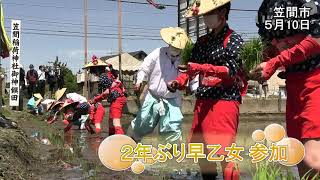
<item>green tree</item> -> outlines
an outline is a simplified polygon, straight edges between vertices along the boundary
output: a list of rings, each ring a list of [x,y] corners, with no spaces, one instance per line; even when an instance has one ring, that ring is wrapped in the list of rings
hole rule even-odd
[[[66,87],[69,93],[70,92],[78,92],[80,90],[77,83],[77,78],[67,66],[63,66],[65,67],[61,67],[61,72],[64,77],[64,87]]]
[[[63,63],[58,60],[58,58],[54,61],[53,66],[56,67],[60,67],[61,74],[63,75],[64,79],[64,87],[68,89],[66,90],[69,92],[79,92],[80,90],[80,89],[77,83],[77,78],[75,74],[67,67],[67,63]]]

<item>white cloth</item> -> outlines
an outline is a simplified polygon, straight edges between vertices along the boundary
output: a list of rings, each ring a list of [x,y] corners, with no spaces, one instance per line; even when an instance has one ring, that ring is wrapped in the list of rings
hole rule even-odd
[[[43,80],[47,80],[45,78],[45,72],[40,70],[38,70],[37,73],[38,73],[39,81]]]
[[[142,81],[147,81],[149,91],[154,95],[165,99],[170,98],[175,98],[180,99],[178,104],[181,105],[181,99],[180,92],[178,91],[174,93],[169,92],[167,88],[167,83],[172,80],[176,79],[179,73],[178,66],[180,62],[180,58],[178,58],[174,61],[171,60],[169,56],[169,47],[163,47],[161,48],[157,48],[146,57],[137,74],[137,84],[144,82]]]
[[[84,97],[76,93],[69,93],[65,96],[69,99],[71,99],[75,102],[83,103],[88,101],[87,100],[85,97]]]
[[[87,115],[82,115],[80,119],[79,120],[81,123],[80,129],[83,130],[85,129],[85,123],[88,119],[89,118],[89,114]]]
[[[189,82],[189,86],[191,91],[194,92],[196,91],[199,86],[199,75],[200,74],[196,75],[196,77]]]
[[[53,99],[47,99],[41,102],[41,103],[43,106],[46,111],[47,109],[47,107],[51,105],[51,104],[55,102],[55,100]]]

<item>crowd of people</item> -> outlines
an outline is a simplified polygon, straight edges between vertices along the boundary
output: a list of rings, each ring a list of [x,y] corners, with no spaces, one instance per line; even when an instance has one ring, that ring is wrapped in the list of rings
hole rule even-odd
[[[23,93],[26,89],[27,91],[27,98],[31,98],[35,93],[40,93],[43,97],[48,96],[46,97],[51,98],[54,92],[58,89],[59,89],[63,88],[64,84],[64,79],[63,75],[59,66],[55,67],[40,65],[38,70],[36,70],[33,64],[30,64],[27,72],[27,74],[22,65],[20,65],[20,74],[19,72],[20,80],[20,88]],[[49,86],[49,90],[48,94],[46,94],[46,85]]]
[[[41,90],[39,93],[33,93],[28,102],[28,109],[34,114],[41,114],[48,112],[48,117],[47,122],[51,124],[58,120],[59,114],[63,114],[63,121],[66,126],[64,130],[67,132],[71,129],[73,125],[78,125],[80,129],[86,129],[91,133],[97,133],[101,132],[101,124],[105,114],[105,110],[102,105],[101,101],[105,99],[110,103],[109,123],[109,134],[124,134],[125,131],[122,128],[120,120],[122,116],[122,112],[123,108],[126,103],[125,91],[124,87],[118,77],[117,71],[113,69],[111,65],[104,62],[100,59],[94,56],[91,62],[84,67],[89,70],[90,73],[100,77],[99,86],[99,90],[100,94],[96,94],[94,98],[90,100],[87,99],[81,95],[73,92],[67,93],[67,88],[62,88],[57,90],[54,95],[54,99],[48,98],[45,100]],[[39,78],[41,73],[45,74],[42,68],[37,72],[33,68],[27,73],[34,73],[39,81],[37,86],[42,88],[45,80]],[[95,130],[90,126],[95,125]],[[29,87],[30,85],[30,77],[29,80]],[[33,87],[29,88],[33,90]],[[33,85],[36,86],[35,82]]]
[[[240,57],[241,48],[244,43],[240,35],[231,29],[228,24],[229,14],[231,5],[230,0],[219,0],[213,1],[197,0],[191,9],[187,10],[187,16],[191,17],[203,15],[206,26],[213,31],[198,39],[192,51],[188,65],[180,65],[181,53],[189,39],[185,31],[180,28],[165,28],[160,31],[161,37],[168,46],[155,49],[145,59],[136,77],[137,81],[134,88],[137,93],[142,90],[142,82],[146,81],[148,85],[148,90],[143,104],[127,132],[122,128],[121,121],[123,109],[126,103],[125,89],[111,65],[94,56],[91,62],[84,67],[91,73],[99,77],[99,92],[94,98],[89,100],[77,93],[66,93],[68,89],[60,88],[55,94],[55,99],[48,99],[44,101],[42,91],[37,94],[33,94],[35,86],[42,87],[45,76],[41,74],[43,69],[36,72],[31,65],[28,80],[31,97],[29,106],[36,114],[47,109],[50,113],[47,121],[51,124],[58,119],[58,114],[62,113],[66,132],[70,130],[73,125],[78,125],[80,129],[86,129],[91,133],[100,133],[105,110],[101,103],[105,98],[110,104],[110,111],[108,121],[109,135],[118,134],[126,134],[139,142],[159,124],[159,129],[161,141],[180,144],[182,140],[182,129],[181,96],[179,91],[184,89],[194,82],[193,87],[196,98],[193,123],[189,134],[188,143],[218,144],[222,146],[216,155],[226,155],[224,148],[235,142],[239,121],[239,107],[242,102],[242,96],[246,93],[247,81],[244,75],[243,63]],[[267,17],[272,17],[270,9],[275,8],[276,5],[301,7],[306,3],[302,0],[295,1],[275,0],[265,0],[258,12],[258,23],[259,33],[264,42],[268,42],[268,47],[264,52],[266,62],[260,64],[250,72],[250,77],[254,80],[264,83],[273,75],[278,68],[284,67],[288,93],[286,117],[288,137],[293,137],[304,143],[320,138],[320,125],[317,118],[320,113],[319,107],[320,83],[319,59],[320,41],[318,37],[320,30],[318,25],[314,25],[307,31],[283,31],[275,32],[265,27],[264,22]],[[217,173],[217,165],[202,158],[199,163],[203,179],[216,179]],[[234,162],[220,161],[224,179],[238,179],[240,171]],[[311,168],[302,161],[298,166],[301,178]],[[314,12],[309,18],[318,21],[319,10]],[[31,73],[37,74],[36,78],[32,79]],[[319,3],[315,0],[315,4],[318,8]],[[206,153],[210,153],[210,149],[206,149]]]

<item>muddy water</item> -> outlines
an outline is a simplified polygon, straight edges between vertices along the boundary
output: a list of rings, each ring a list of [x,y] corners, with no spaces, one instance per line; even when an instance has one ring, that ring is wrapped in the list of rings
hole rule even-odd
[[[73,130],[72,132],[65,135],[65,139],[66,143],[71,145],[75,143],[81,147],[81,152],[84,158],[90,162],[89,167],[89,175],[93,176],[97,179],[105,179],[104,176],[108,176],[108,179],[201,179],[197,165],[189,160],[185,160],[181,163],[171,162],[163,164],[156,164],[151,167],[147,166],[145,172],[141,176],[134,175],[130,171],[126,172],[113,172],[102,166],[98,158],[97,152],[100,144],[108,135],[106,123],[104,123],[103,132],[99,135],[90,135],[85,131]],[[240,119],[237,141],[237,145],[246,147],[247,148],[254,143],[251,138],[252,131],[259,129],[263,130],[268,124],[276,123],[284,125],[284,114],[257,114],[255,115],[242,115]],[[184,140],[189,132],[192,121],[192,116],[188,116],[184,118],[183,126]],[[153,144],[157,144],[158,131],[156,128],[154,133],[144,138],[143,143]],[[242,179],[252,179],[249,171],[243,170],[241,175]],[[124,126],[127,127],[132,117],[128,116],[123,119]],[[223,179],[220,174],[220,179]]]

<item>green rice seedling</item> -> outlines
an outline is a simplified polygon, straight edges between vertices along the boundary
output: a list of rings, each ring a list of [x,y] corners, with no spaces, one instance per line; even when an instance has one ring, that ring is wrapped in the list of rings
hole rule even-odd
[[[182,51],[181,54],[181,63],[179,64],[183,65],[187,65],[191,57],[192,50],[194,46],[194,45],[191,39],[187,42],[187,43],[185,47]]]
[[[308,179],[315,180],[319,180],[320,179],[320,175],[319,172],[312,176],[314,169],[311,169],[305,174],[304,175],[301,179],[302,180],[310,180]]]
[[[245,73],[247,73],[248,74],[250,70],[254,69],[255,67],[263,61],[262,50],[263,52],[263,45],[260,39],[256,38],[249,41],[244,44],[240,53],[240,56],[243,62],[243,66]]]

